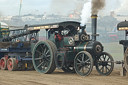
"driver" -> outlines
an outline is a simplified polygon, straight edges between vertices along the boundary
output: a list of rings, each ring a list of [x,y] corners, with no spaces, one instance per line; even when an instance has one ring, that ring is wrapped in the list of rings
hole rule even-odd
[[[55,40],[60,42],[62,39],[62,35],[60,33],[56,33],[55,36]]]
[[[33,37],[32,36],[31,41],[32,43],[36,43],[38,41]]]

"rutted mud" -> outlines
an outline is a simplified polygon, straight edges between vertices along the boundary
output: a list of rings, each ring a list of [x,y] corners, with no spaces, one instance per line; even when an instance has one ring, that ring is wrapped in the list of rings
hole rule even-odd
[[[0,85],[127,85],[128,83],[128,77],[121,77],[120,74],[120,69],[115,69],[117,70],[114,70],[110,76],[103,76],[99,75],[94,69],[90,76],[84,77],[82,77],[76,74],[68,73],[64,73],[63,71],[59,71],[57,69],[54,73],[50,74],[41,74],[35,71],[17,71],[13,72],[9,71],[4,71],[0,70]]]

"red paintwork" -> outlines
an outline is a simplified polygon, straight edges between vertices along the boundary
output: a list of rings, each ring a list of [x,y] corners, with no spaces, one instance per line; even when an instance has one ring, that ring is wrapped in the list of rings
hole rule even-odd
[[[58,34],[56,35],[55,36],[55,40],[58,36],[58,40],[61,41],[62,39],[62,35]]]
[[[16,60],[16,64],[18,64],[18,60]]]
[[[8,59],[8,55],[6,55],[4,56],[7,61]]]
[[[1,63],[0,61],[1,65],[0,66],[2,70],[5,66],[5,62],[4,59],[1,59]]]
[[[8,70],[10,70],[10,72],[13,68],[12,61],[10,58],[7,63],[8,63],[7,66]]]

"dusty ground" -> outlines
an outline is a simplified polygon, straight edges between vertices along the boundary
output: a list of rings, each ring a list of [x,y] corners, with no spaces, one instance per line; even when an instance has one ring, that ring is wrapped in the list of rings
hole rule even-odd
[[[82,77],[76,74],[66,73],[62,72],[64,71],[60,71],[56,70],[53,74],[41,74],[35,71],[17,71],[13,72],[9,71],[1,71],[0,69],[0,85],[128,85],[128,77],[122,77],[121,78],[120,73],[119,68],[118,70],[114,70],[110,76],[100,76],[94,69],[90,76],[84,77]]]

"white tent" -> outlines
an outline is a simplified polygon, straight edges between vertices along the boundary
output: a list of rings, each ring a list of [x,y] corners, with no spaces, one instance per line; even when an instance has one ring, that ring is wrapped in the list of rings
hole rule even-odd
[[[8,25],[6,23],[2,22],[0,22],[0,28],[8,28]]]

